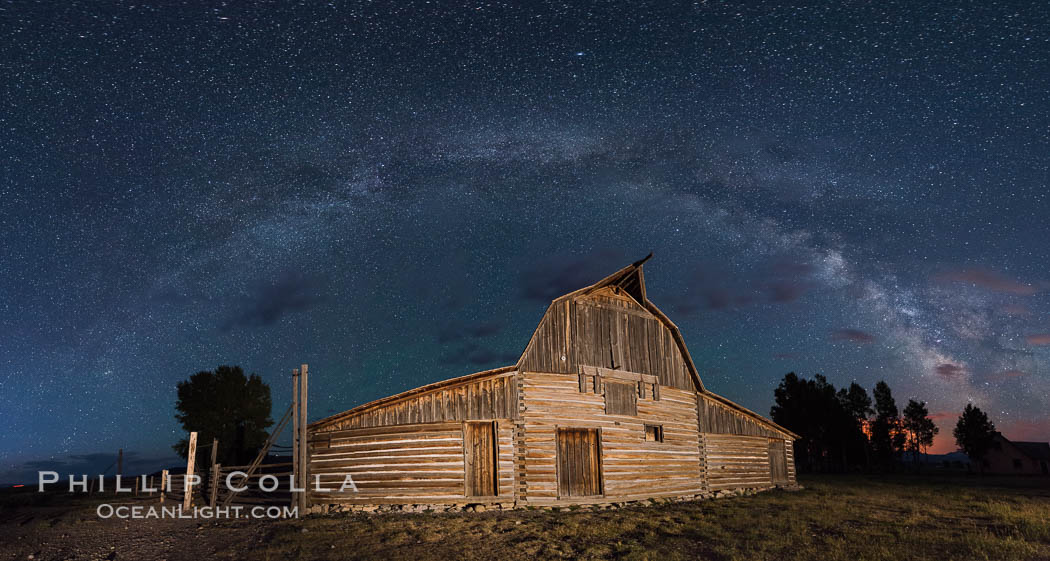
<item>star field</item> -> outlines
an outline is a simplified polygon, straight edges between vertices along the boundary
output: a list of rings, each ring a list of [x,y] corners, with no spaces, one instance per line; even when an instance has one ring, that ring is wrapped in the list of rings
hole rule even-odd
[[[837,386],[888,380],[898,401],[925,399],[941,429],[934,451],[953,451],[949,428],[968,401],[981,407],[1010,439],[1050,440],[1050,200],[1046,192],[1050,171],[1050,10],[1041,2],[991,2],[953,7],[933,2],[884,2],[867,6],[701,2],[690,4],[333,3],[296,5],[8,2],[0,7],[0,402],[0,483],[56,462],[102,470],[118,447],[132,451],[146,470],[165,462],[180,430],[174,418],[175,384],[198,370],[236,363],[271,384],[276,418],[290,400],[290,370],[305,361],[311,367],[311,418],[318,418],[410,387],[515,362],[551,298],[590,283],[653,250],[646,268],[649,297],[679,325],[707,387],[757,411],[768,412],[775,386],[784,373],[824,374]]]

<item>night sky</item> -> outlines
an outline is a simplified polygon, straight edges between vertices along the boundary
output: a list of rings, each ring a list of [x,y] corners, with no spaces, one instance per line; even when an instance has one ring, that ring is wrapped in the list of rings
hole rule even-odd
[[[271,385],[276,419],[291,400],[291,368],[309,362],[312,420],[421,384],[515,362],[550,300],[653,252],[646,268],[649,298],[679,325],[707,388],[766,415],[782,375],[824,373],[835,386],[888,380],[901,407],[911,397],[926,400],[941,429],[934,451],[952,451],[951,427],[967,401],[982,407],[1008,438],[1050,440],[1050,10],[1045,2],[890,2],[777,6],[712,2],[689,4],[527,4],[415,2],[285,5],[65,2],[6,2],[0,5],[0,470],[0,481],[15,481],[39,468],[101,471],[123,447],[132,460],[124,472],[162,467],[182,433],[174,418],[175,384],[197,371],[236,363]]]

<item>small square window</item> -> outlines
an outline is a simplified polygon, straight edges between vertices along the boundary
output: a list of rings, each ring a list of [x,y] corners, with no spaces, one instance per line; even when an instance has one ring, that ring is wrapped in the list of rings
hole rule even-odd
[[[664,442],[664,436],[663,427],[660,425],[651,425],[645,424],[645,441],[658,442]]]
[[[1013,465],[1014,469],[1022,469],[1022,460],[1018,459],[1014,459],[1013,461]]]
[[[610,381],[603,383],[605,394],[606,414],[615,415],[637,415],[637,392],[635,384],[629,384]]]

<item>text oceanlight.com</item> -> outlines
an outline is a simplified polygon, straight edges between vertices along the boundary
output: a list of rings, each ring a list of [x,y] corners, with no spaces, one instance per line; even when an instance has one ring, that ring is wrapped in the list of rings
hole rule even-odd
[[[201,518],[205,519],[236,518],[271,519],[298,518],[299,507],[257,505],[253,506],[237,505],[183,507],[179,504],[163,505],[165,493],[172,493],[173,481],[179,475],[163,476],[159,488],[152,487],[152,478],[141,474],[133,487],[119,473],[115,478],[113,493],[160,493],[160,505],[114,505],[106,503],[98,505],[96,512],[100,518],[139,519],[159,518],[188,519]],[[246,483],[250,476],[246,472],[235,471],[227,475],[224,481],[227,491],[235,495],[250,489]],[[322,486],[320,477],[315,474],[312,490],[318,492],[358,492],[358,488],[348,473],[338,488]],[[88,484],[94,479],[87,475],[76,476],[68,474],[68,492],[90,493],[93,486]],[[279,490],[280,483],[276,475],[267,474],[261,476],[255,484],[256,489],[269,493]],[[54,471],[38,471],[38,492],[45,492],[45,487],[60,482],[60,475]],[[181,492],[200,487],[202,480],[198,474],[182,475],[183,484],[177,489]],[[287,489],[294,493],[308,491],[305,487],[296,486],[294,478],[289,475]],[[106,479],[103,475],[97,475],[98,485],[93,492],[104,492]]]
[[[161,518],[184,519],[202,519],[239,518],[267,519],[298,518],[298,507],[264,506],[255,506],[249,507],[238,505],[211,507],[206,506],[194,507],[188,511],[184,511],[181,505],[166,506],[128,505],[120,505],[100,504],[95,511],[100,518],[139,519]]]

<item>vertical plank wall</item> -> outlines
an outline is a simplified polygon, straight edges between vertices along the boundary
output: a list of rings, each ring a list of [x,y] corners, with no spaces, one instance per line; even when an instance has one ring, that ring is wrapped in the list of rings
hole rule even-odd
[[[330,430],[437,422],[456,420],[481,420],[514,418],[517,413],[517,394],[516,373],[512,371],[496,374],[445,386],[381,404],[325,424],[324,428],[314,427],[310,430]]]
[[[701,492],[701,470],[695,392],[662,387],[659,401],[640,397],[637,403],[638,415],[606,415],[604,396],[592,392],[580,393],[578,376],[555,373],[523,372],[522,379],[521,443],[525,446],[519,457],[519,500],[526,504],[549,504],[559,502],[597,502],[695,494]],[[559,500],[558,492],[555,433],[557,428],[600,428],[604,498]],[[645,442],[644,423],[657,424],[664,426],[664,442]]]
[[[610,287],[585,296],[555,300],[548,309],[527,348],[520,367],[525,371],[576,374],[580,365],[596,366],[658,376],[662,386],[691,390],[694,386],[684,359],[671,332],[659,319],[626,295],[616,293]]]

